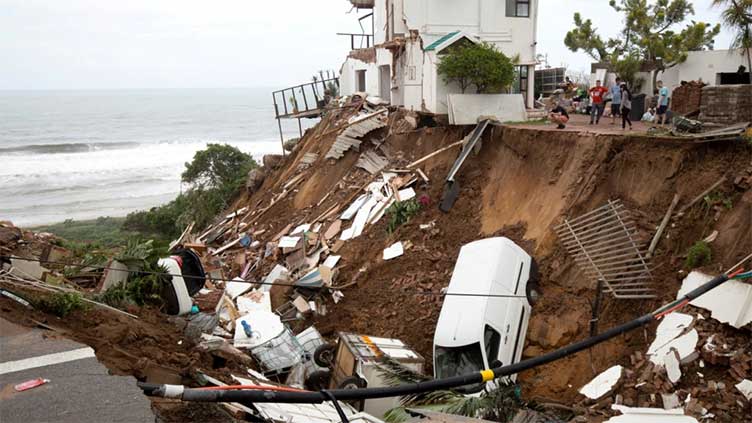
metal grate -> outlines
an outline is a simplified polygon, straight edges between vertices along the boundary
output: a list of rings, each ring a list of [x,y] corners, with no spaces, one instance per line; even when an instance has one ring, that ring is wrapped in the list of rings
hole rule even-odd
[[[609,200],[607,204],[597,209],[571,220],[566,220],[555,229],[564,246],[589,278],[595,281],[603,280],[604,292],[611,293],[615,298],[628,299],[655,298],[655,294],[651,284],[652,276],[646,256],[647,248],[638,241],[636,227],[624,205],[618,200]]]

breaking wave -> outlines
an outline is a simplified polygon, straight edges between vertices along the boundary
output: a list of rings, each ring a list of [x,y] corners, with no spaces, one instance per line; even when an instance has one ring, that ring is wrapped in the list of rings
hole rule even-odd
[[[7,154],[27,154],[31,153],[38,154],[52,154],[75,153],[81,153],[105,150],[114,150],[138,147],[139,143],[129,142],[114,142],[110,143],[100,142],[98,143],[71,143],[49,144],[40,144],[0,148],[0,155]]]

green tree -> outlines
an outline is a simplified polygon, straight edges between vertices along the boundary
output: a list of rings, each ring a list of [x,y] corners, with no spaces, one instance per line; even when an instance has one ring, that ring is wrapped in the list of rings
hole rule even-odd
[[[712,49],[715,36],[720,32],[720,25],[712,26],[708,23],[691,21],[685,24],[684,28],[678,29],[695,12],[692,4],[686,0],[658,0],[651,2],[647,0],[610,0],[609,4],[616,11],[624,15],[624,25],[618,37],[611,38],[606,41],[598,34],[590,19],[584,20],[578,12],[574,14],[575,27],[565,35],[565,45],[572,51],[582,50],[596,60],[606,62],[615,65],[627,56],[634,56],[638,58],[642,69],[651,72],[654,88],[658,73],[664,71],[685,61],[689,51]]]
[[[207,148],[196,153],[191,163],[185,163],[186,168],[182,175],[182,181],[186,183],[204,188],[217,188],[236,187],[243,183],[245,177],[250,170],[258,166],[251,156],[230,145],[208,144]]]
[[[752,84],[752,0],[713,0],[713,5],[719,7],[726,7],[722,14],[723,24],[735,32],[730,48],[735,50],[740,49],[746,52],[748,65],[747,68],[750,73],[750,84]]]
[[[450,47],[441,57],[437,70],[443,78],[445,83],[457,82],[463,94],[470,85],[476,85],[476,93],[486,93],[501,92],[512,84],[514,80],[514,61],[495,48],[491,43],[469,43]]]

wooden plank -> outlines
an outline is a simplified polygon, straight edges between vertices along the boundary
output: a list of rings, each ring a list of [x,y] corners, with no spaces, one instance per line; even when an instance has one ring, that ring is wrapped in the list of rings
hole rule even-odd
[[[693,206],[711,192],[717,188],[726,181],[726,177],[724,176],[696,197],[689,203],[681,208],[677,213],[681,214]]]
[[[675,194],[671,203],[656,233],[651,242],[647,253],[646,258],[650,258],[657,247],[658,243],[660,240],[664,231],[670,220],[672,214],[679,201],[680,196],[677,194]]]
[[[433,152],[413,162],[406,166],[408,168],[412,168],[426,161],[431,158],[451,149],[462,145],[465,140],[461,140]]]

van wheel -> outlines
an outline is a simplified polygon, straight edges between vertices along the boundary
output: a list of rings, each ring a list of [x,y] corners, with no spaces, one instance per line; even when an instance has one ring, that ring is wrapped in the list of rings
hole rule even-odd
[[[526,286],[526,295],[528,303],[533,306],[537,303],[541,296],[540,291],[538,284],[531,281],[530,280]]]
[[[340,382],[337,388],[340,389],[359,389],[367,387],[367,381],[357,376],[351,376],[346,378]]]
[[[305,386],[307,390],[314,391],[319,391],[323,389],[327,389],[331,378],[331,371],[316,371],[312,373],[306,378],[305,382]]]
[[[313,355],[314,363],[321,367],[328,368],[333,368],[335,350],[336,346],[331,344],[323,344],[316,348]]]

